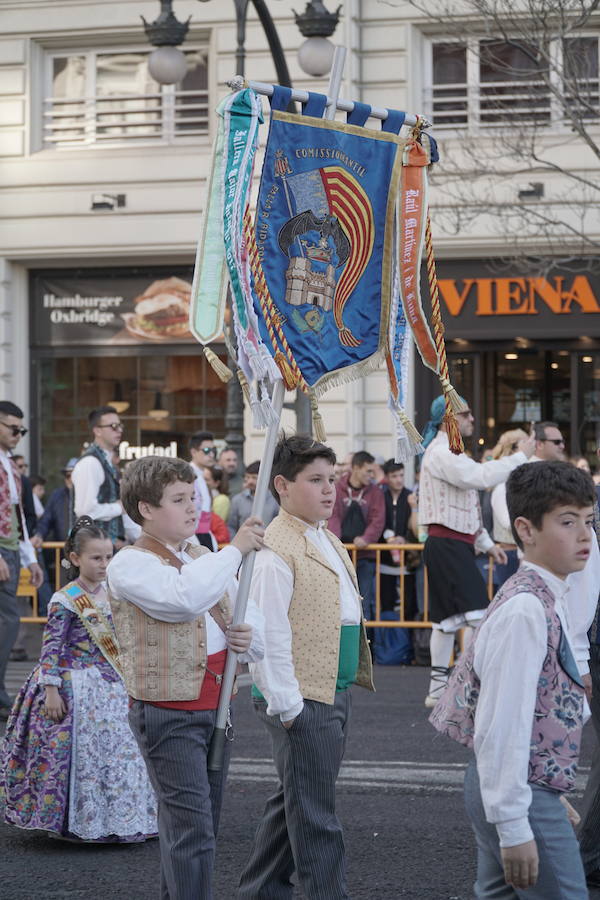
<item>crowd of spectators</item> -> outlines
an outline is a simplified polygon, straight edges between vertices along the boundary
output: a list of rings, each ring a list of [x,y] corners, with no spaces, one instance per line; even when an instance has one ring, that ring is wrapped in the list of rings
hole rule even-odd
[[[369,545],[387,543],[393,548],[381,553],[377,576],[379,583],[379,616],[415,620],[423,616],[423,569],[420,552],[414,550],[400,551],[400,545],[417,543],[424,538],[418,523],[418,464],[413,487],[406,484],[404,465],[362,449],[339,458],[335,468],[336,500],[328,527],[342,540],[357,547],[356,564],[365,618],[370,621],[376,617],[376,553]],[[64,482],[46,497],[46,476],[28,473],[28,463],[22,455],[12,453],[12,461],[21,478],[23,518],[44,577],[38,591],[38,613],[44,616],[56,579],[54,551],[41,549],[43,542],[64,541],[77,516],[88,515],[105,528],[117,549],[139,537],[139,527],[125,514],[118,496],[122,464],[117,453],[125,429],[115,408],[106,406],[90,411],[90,439],[79,456],[67,459],[60,473]],[[255,460],[244,467],[235,450],[215,441],[213,433],[198,430],[189,438],[189,459],[196,476],[195,491],[198,517],[195,540],[212,550],[232,539],[252,509],[260,462]],[[508,564],[494,566],[493,585],[496,590],[518,566],[518,554],[509,526],[503,483],[480,495],[483,527],[505,552]],[[565,459],[565,441],[558,425],[552,421],[535,424],[536,448],[533,460]],[[494,447],[480,451],[482,461],[513,454],[525,432],[517,428],[502,433]],[[278,514],[278,505],[268,493],[263,517],[266,525]],[[22,627],[11,654],[14,659],[26,658]],[[489,558],[484,554],[477,560],[484,580],[489,578]],[[419,637],[416,631],[403,640],[411,655]],[[571,463],[590,470],[586,457],[577,457]],[[381,629],[372,635],[375,645],[384,633]],[[21,601],[21,616],[27,612]]]

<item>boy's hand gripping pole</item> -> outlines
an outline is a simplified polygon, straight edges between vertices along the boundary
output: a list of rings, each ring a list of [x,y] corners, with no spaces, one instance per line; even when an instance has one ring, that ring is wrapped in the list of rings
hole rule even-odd
[[[207,759],[207,767],[209,771],[220,771],[223,767],[224,754],[229,707],[237,668],[237,654],[228,650],[221,688],[220,697],[215,726]],[[275,448],[277,442],[285,392],[284,382],[280,379],[273,386],[272,405],[277,417],[277,422],[269,426],[265,439],[265,444],[258,475],[251,515],[262,519],[268,490]],[[256,552],[251,550],[246,556],[242,564],[236,601],[234,609],[233,625],[244,623]]]

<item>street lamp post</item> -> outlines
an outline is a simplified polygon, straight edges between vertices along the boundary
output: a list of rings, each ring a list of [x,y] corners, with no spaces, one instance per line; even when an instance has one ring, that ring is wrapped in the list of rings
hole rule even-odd
[[[186,23],[178,22],[172,9],[172,0],[160,0],[161,13],[151,25],[142,18],[149,41],[158,48],[151,55],[149,63],[150,74],[161,84],[174,84],[182,80],[186,71],[185,57],[177,47],[185,41],[191,16]],[[298,27],[307,39],[299,50],[299,62],[304,71],[316,77],[327,74],[331,66],[333,47],[327,39],[334,31],[338,23],[340,6],[335,13],[329,13],[321,0],[309,0],[303,15],[295,14]],[[233,0],[236,14],[236,74],[245,76],[245,43],[248,6],[252,3],[265,33],[280,85],[291,87],[291,79],[280,39],[265,0]],[[227,386],[227,399],[225,416],[226,442],[242,459],[244,438],[244,404],[242,391],[236,379],[231,379]],[[298,389],[293,406],[296,414],[296,428],[299,433],[311,433],[312,421],[309,398]],[[235,360],[229,362],[235,369]],[[291,102],[291,112],[296,106]],[[198,0],[205,3],[211,0]]]
[[[325,75],[330,71],[335,47],[328,39],[334,32],[338,24],[341,4],[333,14],[328,11],[321,0],[308,0],[304,13],[299,14],[294,11],[296,22],[300,31],[306,39],[299,49],[298,54],[298,61],[303,71],[314,77],[320,77]]]

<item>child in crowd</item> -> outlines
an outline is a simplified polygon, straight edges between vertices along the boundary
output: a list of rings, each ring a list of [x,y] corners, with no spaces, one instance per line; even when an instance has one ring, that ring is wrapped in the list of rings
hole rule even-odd
[[[215,554],[186,541],[198,520],[193,498],[195,475],[190,465],[179,459],[150,456],[135,461],[126,469],[121,484],[121,500],[128,515],[142,527],[142,535],[133,546],[122,550],[110,563],[108,574],[109,592],[126,687],[132,699],[129,720],[158,797],[161,868],[161,896],[186,900],[212,900],[214,852],[224,785],[228,769],[229,741],[222,771],[207,771],[207,755],[214,728],[223,672],[228,648],[241,655],[241,661],[256,661],[263,656],[263,617],[252,603],[248,603],[247,624],[229,625],[238,582],[234,579],[244,554],[261,548],[264,534],[260,521],[251,517],[239,530],[231,544]]]
[[[228,481],[227,474],[221,466],[217,465],[203,466],[204,478],[212,498],[212,511],[217,515],[226,523],[229,515],[231,502],[229,496]]]
[[[296,871],[303,894],[313,900],[340,900],[348,897],[342,828],[335,811],[335,784],[344,753],[349,724],[351,704],[350,685],[356,683],[373,690],[371,660],[366,638],[356,575],[344,546],[323,524],[332,515],[336,494],[334,470],[336,458],[331,449],[305,436],[282,438],[275,450],[270,489],[282,508],[265,531],[265,549],[257,557],[250,594],[264,614],[266,624],[264,661],[251,665],[255,709],[270,735],[280,784],[268,802],[256,835],[253,850],[241,877],[239,899],[292,898],[291,876]]]
[[[514,540],[524,554],[520,569],[501,587],[463,655],[430,719],[436,729],[475,750],[475,760],[468,767],[465,779],[465,803],[477,840],[478,860],[475,896],[479,900],[515,900],[587,900],[588,894],[577,841],[569,820],[574,813],[563,795],[574,787],[583,723],[588,713],[582,680],[574,658],[567,622],[568,574],[582,571],[591,552],[594,488],[590,475],[564,462],[541,462],[517,467],[508,478],[506,496]]]
[[[89,841],[141,841],[157,833],[155,796],[127,720],[128,698],[124,689],[104,581],[113,546],[105,533],[86,516],[79,518],[66,539],[64,553],[75,579],[51,597],[40,660],[16,698],[8,723],[0,761],[0,790],[4,803],[4,822],[24,828],[46,830],[50,835]]]

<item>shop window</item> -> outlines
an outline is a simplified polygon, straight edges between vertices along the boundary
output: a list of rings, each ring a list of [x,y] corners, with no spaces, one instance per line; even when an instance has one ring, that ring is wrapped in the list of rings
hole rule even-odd
[[[48,54],[43,119],[43,139],[45,147],[94,146],[119,143],[170,142],[208,134],[209,128],[209,114],[207,50],[205,46],[183,50],[189,67],[183,81],[174,86],[161,86],[152,79],[148,70],[149,49],[106,51],[96,50],[77,53],[54,53]]]
[[[123,462],[156,449],[188,458],[189,435],[199,429],[212,431],[217,439],[225,437],[226,388],[213,371],[202,354],[169,355],[168,351],[151,355],[83,356],[39,359],[37,363],[39,407],[36,442],[39,446],[37,467],[54,485],[59,483],[61,470],[68,458],[79,455],[90,438],[87,416],[92,408],[116,402],[120,404],[120,415],[125,427],[119,453]]]
[[[597,351],[584,353],[578,356],[579,406],[579,418],[580,424],[578,430],[579,448],[584,457],[588,460],[594,472],[598,466],[598,459],[596,451],[600,444],[600,355]]]
[[[590,118],[597,118],[599,113],[598,36],[583,36],[564,40],[560,45],[552,48],[552,65],[548,63],[549,53],[539,52],[541,44],[472,38],[465,41],[431,41],[424,101],[425,111],[436,127],[466,128],[471,131],[493,128],[511,123],[560,127],[562,120],[562,104],[553,97],[553,89],[565,96],[565,104],[576,106],[581,114]]]
[[[533,347],[514,346],[500,352],[491,351],[449,353],[451,379],[458,392],[467,399],[476,416],[476,431],[474,438],[480,446],[493,447],[502,433],[517,428],[529,430],[531,423],[546,420],[556,421],[569,446],[572,433],[572,423],[574,415],[571,352],[564,350],[539,350]],[[585,418],[583,427],[590,434],[589,445],[596,439],[596,429],[600,433],[600,405],[600,381],[593,380],[600,375],[600,358],[594,363],[595,355],[582,356],[580,377],[584,388],[580,394],[585,411],[577,412],[578,422]]]

